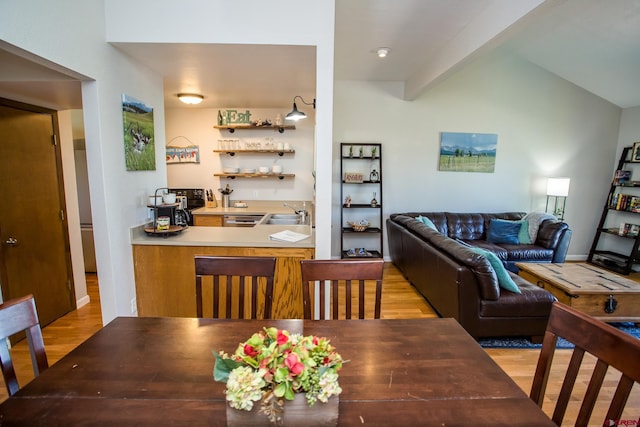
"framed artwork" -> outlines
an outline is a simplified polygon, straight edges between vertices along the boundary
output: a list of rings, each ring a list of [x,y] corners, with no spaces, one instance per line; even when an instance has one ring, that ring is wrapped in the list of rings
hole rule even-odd
[[[146,105],[140,101],[123,93],[122,98],[123,122],[124,126],[123,130],[126,171],[151,170],[156,170],[155,157],[154,128],[153,108]]]
[[[493,173],[495,168],[495,164],[498,134],[465,133],[449,132],[441,132],[441,138],[439,162],[439,166],[438,170],[443,171]]]
[[[184,147],[178,147],[166,146],[166,163],[169,164],[192,163],[200,164],[199,153],[199,147],[195,145]]]
[[[640,162],[640,142],[635,142],[633,145],[632,151],[631,162]]]

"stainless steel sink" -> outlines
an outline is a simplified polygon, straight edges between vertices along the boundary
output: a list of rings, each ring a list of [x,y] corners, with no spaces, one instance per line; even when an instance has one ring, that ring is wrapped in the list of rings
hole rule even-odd
[[[301,223],[300,215],[294,214],[269,214],[262,224],[273,225],[305,225],[307,222]]]

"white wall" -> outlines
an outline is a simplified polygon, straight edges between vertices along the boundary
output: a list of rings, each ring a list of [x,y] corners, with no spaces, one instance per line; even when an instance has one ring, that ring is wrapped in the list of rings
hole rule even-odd
[[[216,124],[218,110],[226,110],[226,107],[211,109],[193,109],[183,108],[166,110],[166,132],[167,144],[174,146],[188,146],[190,141],[195,145],[199,146],[200,164],[187,163],[167,165],[168,187],[213,189],[217,199],[221,200],[221,193],[217,190],[228,183],[234,191],[231,196],[231,200],[312,200],[313,187],[314,149],[314,128],[315,116],[313,111],[307,109],[308,118],[295,123],[296,130],[286,130],[282,134],[272,129],[243,131],[238,129],[233,133],[212,127]],[[269,137],[271,143],[290,144],[296,153],[279,156],[273,153],[240,153],[232,156],[222,153],[214,153],[219,140],[239,140],[241,144],[252,142],[266,143]],[[273,178],[242,178],[230,179],[215,177],[213,173],[221,173],[224,167],[252,168],[256,169],[260,166],[271,167],[275,164],[283,166],[283,173],[295,174],[294,178],[280,180]],[[291,106],[285,106],[280,108],[266,109],[233,108],[239,111],[250,110],[253,119],[261,118],[274,120],[277,114],[285,115],[291,110]]]
[[[574,232],[569,252],[570,256],[583,259],[588,252],[612,175],[612,162],[615,157],[621,109],[528,62],[500,50],[473,63],[412,102],[400,100],[401,83],[377,83],[354,81],[336,81],[334,95],[334,143],[364,141],[381,142],[383,146],[383,214],[411,211],[489,212],[545,210],[545,177],[566,176],[572,178],[565,218]],[[439,137],[441,131],[491,133],[499,134],[495,173],[438,172]],[[334,194],[338,194],[339,163],[334,149]],[[333,231],[333,255],[339,254],[339,230],[337,226]],[[339,222],[339,200],[334,198],[333,223]]]

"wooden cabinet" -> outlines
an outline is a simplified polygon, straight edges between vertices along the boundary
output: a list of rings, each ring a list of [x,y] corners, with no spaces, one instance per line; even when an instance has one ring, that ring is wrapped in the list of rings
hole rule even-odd
[[[383,224],[382,207],[383,203],[382,184],[382,155],[380,143],[341,143],[341,198],[342,202],[341,215],[341,258],[383,258]],[[366,228],[360,225],[367,224]]]
[[[214,226],[219,227],[223,226],[223,215],[213,215],[193,214],[194,226]]]
[[[138,315],[142,317],[196,317],[194,255],[230,256],[276,256],[276,268],[274,284],[273,319],[289,319],[302,318],[303,314],[300,259],[314,259],[315,251],[310,248],[237,247],[206,246],[133,245],[133,251]],[[210,298],[210,294],[204,294],[205,298]]]
[[[621,156],[611,185],[588,257],[588,262],[622,274],[630,274],[633,270],[633,266],[640,263],[640,255],[638,251],[640,244],[640,180],[640,161],[632,161],[632,147],[625,147]]]

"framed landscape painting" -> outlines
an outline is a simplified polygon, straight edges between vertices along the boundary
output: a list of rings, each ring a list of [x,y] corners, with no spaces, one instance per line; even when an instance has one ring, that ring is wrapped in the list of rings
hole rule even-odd
[[[439,162],[439,171],[473,172],[494,173],[497,145],[498,134],[465,133],[447,132],[441,132],[441,138]]]
[[[156,170],[155,157],[154,128],[153,108],[146,105],[142,102],[123,93],[122,98],[123,121],[124,127],[123,134],[124,140],[126,171],[151,170]]]

